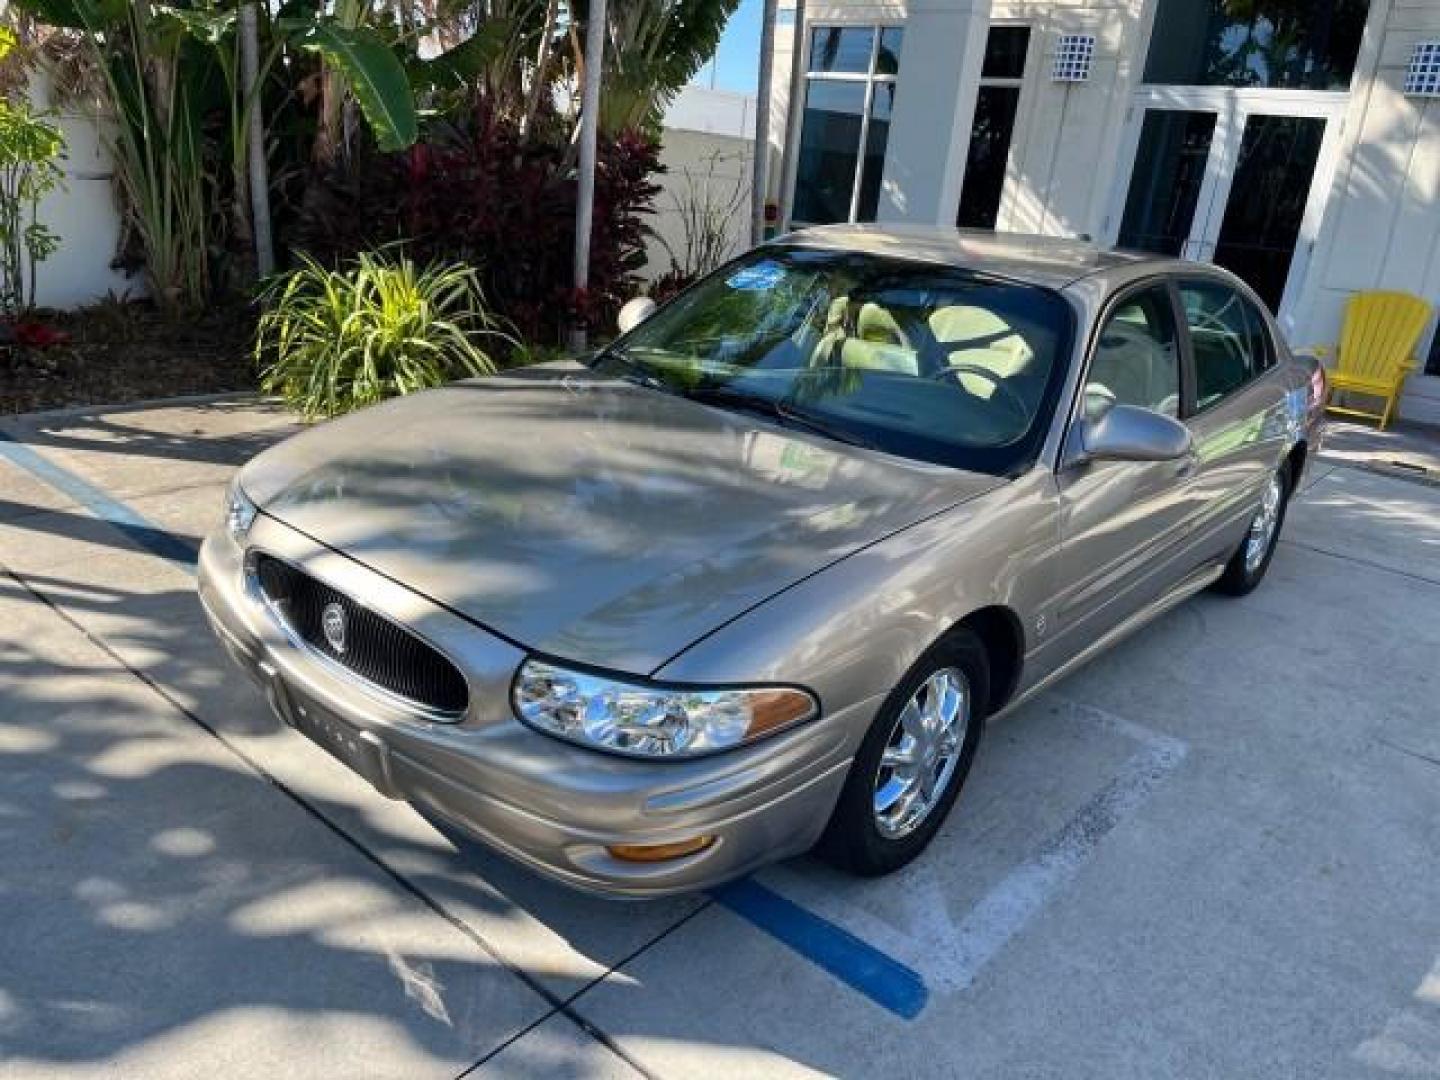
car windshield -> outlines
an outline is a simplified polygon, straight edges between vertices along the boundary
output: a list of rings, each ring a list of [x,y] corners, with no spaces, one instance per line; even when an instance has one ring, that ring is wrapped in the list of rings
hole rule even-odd
[[[781,247],[762,249],[716,272],[676,298],[598,357],[596,367],[724,408],[751,412],[835,439],[917,459],[997,474],[1017,472],[1033,462],[1057,393],[1074,322],[1069,306],[1057,293],[970,270],[857,253]]]

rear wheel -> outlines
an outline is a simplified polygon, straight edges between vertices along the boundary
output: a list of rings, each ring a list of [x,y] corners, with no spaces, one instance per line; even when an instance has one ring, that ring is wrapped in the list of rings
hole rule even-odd
[[[924,849],[942,825],[968,775],[979,742],[989,695],[989,669],[984,645],[968,629],[949,633],[918,660],[884,702],[860,748],[819,849],[832,864],[867,877],[887,873],[908,863]]]
[[[1284,521],[1290,490],[1289,466],[1281,465],[1269,478],[1261,502],[1240,544],[1215,585],[1216,590],[1232,596],[1242,596],[1253,590],[1263,578],[1273,557]]]

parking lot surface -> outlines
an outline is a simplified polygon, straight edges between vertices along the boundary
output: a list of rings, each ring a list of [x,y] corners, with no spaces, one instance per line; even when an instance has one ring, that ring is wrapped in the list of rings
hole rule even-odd
[[[607,1076],[1440,1077],[1440,486],[1321,459],[1312,465],[1265,585],[1241,602],[1200,595],[990,729],[957,809],[926,856],[891,878],[857,881],[800,858],[710,895],[655,902],[599,901],[548,883],[384,798],[270,716],[259,693],[223,659],[194,597],[193,557],[234,467],[295,427],[292,417],[264,401],[232,399],[8,419],[0,427],[0,1076]]]

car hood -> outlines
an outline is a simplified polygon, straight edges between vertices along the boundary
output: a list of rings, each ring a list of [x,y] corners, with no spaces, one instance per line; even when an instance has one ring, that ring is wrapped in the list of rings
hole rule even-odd
[[[527,648],[563,658],[635,673],[651,672],[696,639],[797,581],[894,531],[995,487],[999,479],[857,449],[565,364],[530,368],[400,399],[310,430],[267,451],[246,467],[241,483],[264,512]]]

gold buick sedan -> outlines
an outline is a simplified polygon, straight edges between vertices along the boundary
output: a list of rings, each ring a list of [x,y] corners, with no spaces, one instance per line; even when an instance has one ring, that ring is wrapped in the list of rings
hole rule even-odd
[[[915,859],[937,833],[966,781],[986,719],[1030,697],[1154,616],[1208,585],[1235,596],[1257,587],[1274,555],[1288,499],[1319,439],[1325,376],[1313,360],[1292,356],[1268,312],[1245,285],[1219,268],[1049,239],[974,236],[952,230],[837,226],[801,231],[750,252],[662,306],[631,302],[618,340],[585,361],[540,365],[407,397],[307,431],[262,453],[241,470],[227,496],[226,520],[202,548],[200,594],[218,635],[280,716],[391,797],[408,800],[541,872],[583,889],[650,896],[704,888],[813,846],[857,874],[882,874]]]

